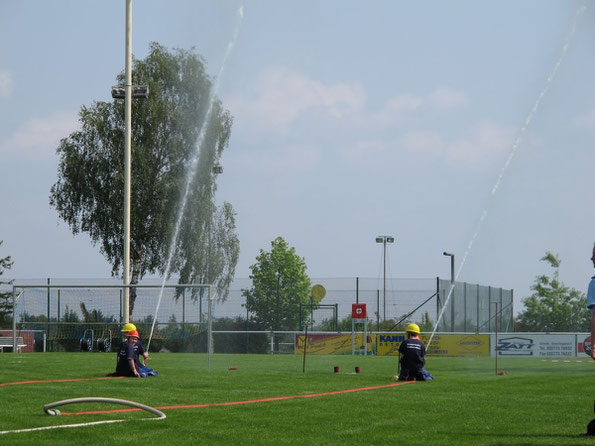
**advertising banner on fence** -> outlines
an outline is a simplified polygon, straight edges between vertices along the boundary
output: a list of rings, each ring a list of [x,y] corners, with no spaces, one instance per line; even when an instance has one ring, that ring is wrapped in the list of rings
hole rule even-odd
[[[427,355],[436,356],[489,356],[489,335],[471,335],[444,334],[435,335]],[[319,354],[351,354],[352,342],[351,335],[308,335],[308,353]],[[368,354],[389,355],[398,356],[398,348],[405,337],[404,333],[368,335]],[[363,347],[362,333],[358,333],[355,337],[355,349],[361,351]],[[303,353],[303,336],[297,336],[296,353]],[[421,335],[421,339],[426,345],[429,340],[429,335]]]
[[[362,332],[358,332],[352,341],[352,334],[332,334],[326,335],[314,334],[312,335],[308,334],[307,339],[308,344],[307,349],[307,354],[352,354],[352,342],[354,343],[355,351],[363,353],[364,341],[364,336]],[[296,343],[295,354],[304,354],[304,335],[296,335]],[[375,341],[375,335],[367,335],[367,346],[368,350],[367,354],[373,354],[373,348]]]
[[[499,357],[575,357],[577,354],[577,335],[573,334],[543,334],[521,333],[509,333],[498,336],[497,346],[495,335],[491,335],[491,356],[495,356],[497,350]]]
[[[584,350],[590,348],[589,334],[566,334],[504,333],[498,335],[498,344],[494,334],[436,334],[433,339],[428,352],[428,356],[495,356],[497,351],[499,357],[540,357],[563,358],[587,355]],[[356,354],[362,354],[365,344],[367,348],[367,354],[398,356],[398,348],[405,337],[405,333],[369,334],[365,336],[359,331],[353,340],[351,334],[308,334],[308,354],[351,354],[353,345]],[[304,342],[304,335],[296,335],[296,354],[303,354]],[[427,346],[430,335],[422,333],[421,340]]]
[[[433,339],[428,352],[428,356],[489,356],[489,335],[445,334],[436,334]],[[353,342],[351,334],[334,334],[324,335],[318,334],[308,335],[308,341],[307,354],[352,354],[352,341],[355,347],[355,351],[361,354],[364,347],[363,333],[356,333]],[[372,354],[398,356],[398,349],[405,336],[403,332],[386,334],[371,334],[367,336],[367,354]],[[296,354],[304,354],[304,335],[296,335]],[[427,345],[430,336],[422,334],[420,339]]]
[[[489,335],[443,334],[436,334],[433,339],[428,352],[428,356],[489,356]],[[405,338],[404,334],[396,334],[378,335],[378,355],[394,355],[398,356],[398,349],[401,343]],[[420,338],[425,345],[427,345],[431,335],[422,334]]]

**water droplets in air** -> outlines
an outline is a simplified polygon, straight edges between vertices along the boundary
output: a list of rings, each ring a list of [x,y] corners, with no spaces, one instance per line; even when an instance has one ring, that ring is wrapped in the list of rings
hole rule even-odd
[[[147,347],[149,349],[160,305],[163,295],[165,284],[170,273],[172,263],[175,251],[175,247],[177,243],[191,187],[197,173],[197,169],[202,147],[207,133],[207,127],[212,115],[220,85],[220,82],[229,58],[233,51],[240,31],[244,16],[243,4],[237,11],[237,20],[233,35],[226,47],[223,59],[209,94],[207,111],[204,119],[201,125],[195,150],[188,169],[183,193],[177,215],[173,233],[169,247],[167,261],[159,294]]]
[[[587,4],[584,0],[575,13],[572,24],[566,38],[559,57],[549,74],[533,106],[528,114],[511,147],[509,154],[502,167],[488,199],[488,204],[496,195],[499,189],[501,183],[532,121],[557,74],[561,64],[567,52],[576,30],[578,22],[581,17],[587,9]],[[488,215],[487,204],[476,225],[474,232],[466,249],[455,276],[455,282],[450,285],[448,294],[445,300],[427,345],[428,349],[438,328],[439,324],[446,309],[454,289],[454,286],[466,262],[468,257]]]

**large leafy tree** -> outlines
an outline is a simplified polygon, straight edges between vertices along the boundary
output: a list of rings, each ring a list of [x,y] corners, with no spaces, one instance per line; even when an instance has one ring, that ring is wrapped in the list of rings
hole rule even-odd
[[[6,324],[12,320],[12,293],[8,292],[0,293],[0,327]],[[6,256],[8,257],[0,258],[0,276],[4,275],[4,272],[12,267],[13,263],[10,256]],[[11,283],[4,281],[0,281],[0,285]],[[0,240],[0,246],[4,242]]]
[[[586,298],[584,293],[564,285],[559,278],[559,269],[561,262],[558,256],[548,252],[541,260],[546,262],[555,270],[552,278],[545,275],[537,276],[532,286],[533,294],[523,300],[525,310],[517,316],[515,330],[520,331],[543,331],[556,332],[589,331],[590,315],[586,309]]]
[[[137,283],[146,273],[165,272],[189,169],[195,166],[196,172],[190,185],[177,243],[173,247],[170,273],[180,272],[179,283],[216,283],[222,296],[227,296],[227,288],[233,277],[239,253],[239,242],[235,230],[235,214],[229,202],[219,208],[215,203],[216,173],[214,169],[229,141],[233,119],[217,98],[211,98],[213,88],[201,57],[192,51],[180,50],[170,51],[156,43],[152,43],[147,58],[133,62],[133,84],[149,84],[150,93],[148,99],[134,99],[132,126],[131,283]],[[57,182],[51,187],[50,203],[75,234],[83,231],[88,234],[112,266],[112,275],[121,275],[123,258],[124,124],[124,101],[117,99],[111,102],[97,102],[81,108],[79,115],[81,129],[72,133],[60,142],[57,152],[60,157]],[[124,84],[124,73],[117,76],[119,84]],[[134,307],[134,293],[131,293],[130,312]]]
[[[306,304],[310,303],[310,292],[311,282],[306,273],[307,266],[304,259],[297,254],[294,247],[290,247],[283,238],[279,237],[271,242],[271,251],[261,250],[256,259],[256,263],[250,266],[251,271],[252,287],[248,289],[243,289],[242,293],[246,298],[246,309],[252,313],[254,322],[262,329],[285,330],[292,330],[299,329],[300,303]],[[305,315],[310,314],[306,310]]]

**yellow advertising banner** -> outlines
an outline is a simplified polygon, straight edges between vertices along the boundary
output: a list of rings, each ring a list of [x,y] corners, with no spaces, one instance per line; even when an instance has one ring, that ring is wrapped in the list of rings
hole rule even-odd
[[[435,334],[427,356],[489,356],[489,335],[459,334]],[[352,343],[357,352],[363,353],[365,335],[360,332],[355,334],[353,341],[351,334],[308,335],[308,341],[307,353],[328,355],[337,354],[352,354]],[[406,337],[405,333],[393,333],[389,334],[367,334],[367,354],[384,356],[389,355],[398,356],[398,349],[401,343]],[[296,345],[295,354],[304,354],[304,335],[296,335]],[[431,335],[422,334],[420,338],[426,346]]]
[[[433,339],[427,354],[430,356],[489,356],[489,335],[457,334],[436,334]],[[378,335],[378,355],[393,355],[398,356],[398,349],[401,343],[405,338],[404,334],[396,334]],[[430,335],[421,334],[420,338],[423,343],[427,345]]]
[[[364,345],[364,336],[362,332],[356,333],[353,340],[351,334],[308,335],[308,339],[307,354],[320,354],[324,355],[341,354],[352,354],[352,344],[357,351],[363,351]],[[295,353],[300,354],[304,353],[304,335],[297,335]],[[368,335],[368,354],[372,354],[372,347],[375,339],[374,335]]]

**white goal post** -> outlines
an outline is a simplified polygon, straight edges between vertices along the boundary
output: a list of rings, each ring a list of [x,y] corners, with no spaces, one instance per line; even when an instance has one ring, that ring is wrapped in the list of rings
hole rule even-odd
[[[120,329],[124,322],[123,305],[124,288],[129,288],[136,296],[130,321],[136,324],[143,340],[148,338],[152,324],[157,323],[155,350],[163,349],[173,351],[177,348],[186,348],[182,351],[209,351],[212,344],[210,329],[213,310],[212,302],[216,298],[215,287],[210,284],[138,284],[132,285],[112,284],[66,283],[58,284],[32,284],[14,283],[12,289],[13,305],[12,338],[15,345],[18,331],[40,329],[46,332],[49,351],[75,351],[82,347],[84,335],[84,346],[90,351],[100,350],[105,351],[112,338],[120,339]],[[202,345],[184,346],[184,340]]]

